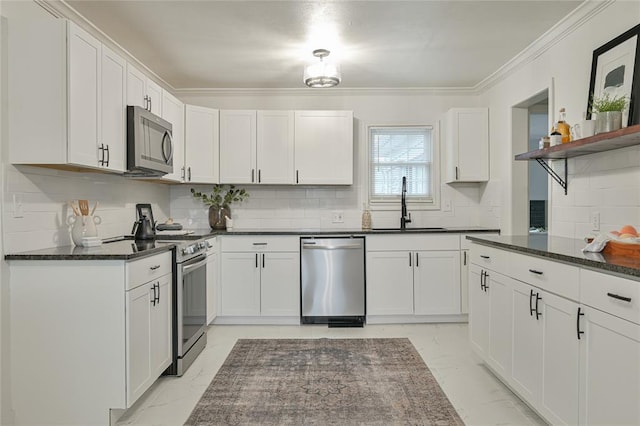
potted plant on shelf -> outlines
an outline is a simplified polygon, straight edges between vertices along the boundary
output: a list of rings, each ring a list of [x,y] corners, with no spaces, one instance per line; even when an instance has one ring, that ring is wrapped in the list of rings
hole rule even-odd
[[[628,106],[628,99],[624,96],[613,96],[605,92],[601,97],[597,97],[592,98],[591,107],[593,113],[596,113],[595,134],[619,130],[622,126],[622,111]]]
[[[199,198],[204,204],[209,206],[209,224],[212,229],[226,229],[226,217],[231,217],[230,205],[235,202],[241,202],[250,196],[244,189],[238,189],[233,185],[214,184],[211,194],[202,193],[191,188],[192,197]]]

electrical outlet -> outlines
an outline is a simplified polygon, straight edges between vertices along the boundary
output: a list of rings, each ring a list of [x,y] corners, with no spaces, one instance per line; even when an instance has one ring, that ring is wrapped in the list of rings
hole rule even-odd
[[[343,211],[333,211],[332,214],[332,223],[342,223],[344,222]]]
[[[598,212],[593,212],[591,215],[591,220],[592,230],[597,231],[601,230],[600,229],[600,213]]]
[[[446,212],[450,212],[452,208],[451,204],[451,200],[449,199],[444,199],[443,202],[443,211]]]

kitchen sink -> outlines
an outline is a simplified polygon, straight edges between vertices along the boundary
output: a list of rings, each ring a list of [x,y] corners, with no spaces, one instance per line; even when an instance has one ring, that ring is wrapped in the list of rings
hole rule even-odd
[[[444,231],[445,229],[446,228],[438,227],[426,227],[406,228],[402,229],[398,227],[394,228],[374,228],[371,230],[376,231],[390,231],[413,232],[433,232]]]

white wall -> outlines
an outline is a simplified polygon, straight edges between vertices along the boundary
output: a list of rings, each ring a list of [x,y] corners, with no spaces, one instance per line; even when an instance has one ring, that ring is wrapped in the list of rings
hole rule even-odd
[[[239,91],[231,94],[178,94],[185,103],[221,109],[335,109],[354,110],[354,156],[355,160],[354,185],[349,187],[245,186],[250,193],[250,199],[241,205],[233,207],[234,227],[239,228],[361,228],[362,205],[367,199],[366,185],[367,127],[373,125],[433,125],[437,130],[438,122],[450,107],[475,106],[477,97],[424,92],[402,93],[390,91],[384,94],[374,91],[363,93],[329,90],[322,92],[312,92],[308,95],[293,94],[245,93]],[[498,212],[499,193],[495,192],[489,207],[480,205],[481,196],[487,191],[484,184],[441,184],[439,189],[441,198],[451,200],[452,211],[411,211],[413,220],[412,226],[461,226],[472,225],[499,226],[499,217],[491,212]],[[203,228],[207,226],[206,210],[203,205],[193,200],[189,192],[190,186],[178,186],[171,189],[171,216],[182,223],[195,223]],[[399,226],[400,205],[396,211],[372,212],[373,227]],[[331,223],[332,210],[344,211],[344,224]],[[210,192],[210,186],[195,186],[198,190]]]
[[[640,1],[619,1],[611,4],[589,19],[581,22],[577,28],[552,47],[498,83],[480,96],[480,103],[490,106],[491,162],[494,166],[491,170],[492,183],[501,182],[503,186],[502,217],[509,218],[515,210],[511,203],[511,188],[517,187],[521,182],[514,181],[512,167],[519,168],[512,158],[520,151],[513,149],[513,144],[520,141],[511,141],[511,107],[519,104],[551,86],[553,95],[549,105],[554,105],[554,120],[560,107],[566,107],[568,123],[575,123],[581,119],[587,103],[592,54],[593,50],[638,24],[640,13]],[[551,235],[581,238],[590,233],[589,219],[592,212],[601,212],[602,230],[616,229],[625,224],[640,225],[640,147],[632,147],[621,150],[589,155],[568,161],[568,195],[553,181],[550,197],[550,231]],[[502,222],[504,233],[511,233],[510,225],[506,219]],[[562,162],[555,162],[554,167],[561,171]]]

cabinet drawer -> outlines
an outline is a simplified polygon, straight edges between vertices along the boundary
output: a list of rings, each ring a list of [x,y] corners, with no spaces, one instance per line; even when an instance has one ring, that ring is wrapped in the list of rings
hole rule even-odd
[[[640,325],[640,282],[622,278],[585,269],[580,269],[580,302],[584,304]]]
[[[420,235],[372,235],[366,237],[366,245],[367,251],[403,251],[456,250],[460,250],[459,238],[459,234],[431,234],[427,235],[424,234]]]
[[[578,301],[579,295],[579,268],[573,266],[536,257],[514,253],[510,253],[508,260],[509,274],[514,278],[532,285],[539,288],[569,299],[574,301]]]
[[[126,290],[132,289],[152,280],[156,279],[166,274],[170,274],[172,271],[172,256],[171,251],[167,251],[167,252],[126,263]]]
[[[470,258],[471,263],[478,265],[486,269],[490,269],[507,275],[508,258],[514,253],[503,250],[485,246],[479,244],[471,243]]]
[[[299,252],[300,238],[297,236],[262,236],[257,235],[253,236],[222,236],[221,249],[224,252]]]

